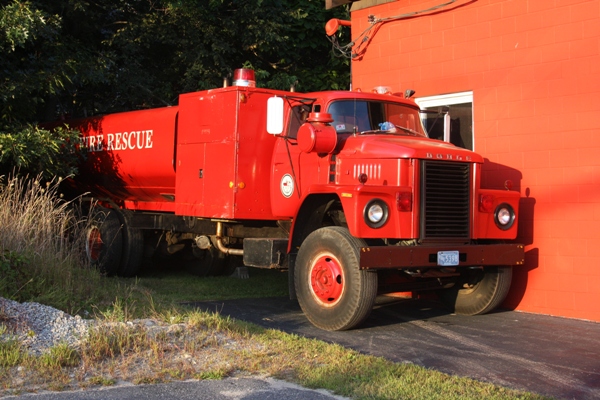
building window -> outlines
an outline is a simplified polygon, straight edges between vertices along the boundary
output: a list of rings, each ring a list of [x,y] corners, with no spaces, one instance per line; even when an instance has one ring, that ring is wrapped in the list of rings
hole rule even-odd
[[[473,92],[461,92],[451,94],[416,98],[415,102],[424,110],[430,111],[422,114],[423,125],[431,138],[447,141],[457,146],[465,148],[474,151],[473,123]]]

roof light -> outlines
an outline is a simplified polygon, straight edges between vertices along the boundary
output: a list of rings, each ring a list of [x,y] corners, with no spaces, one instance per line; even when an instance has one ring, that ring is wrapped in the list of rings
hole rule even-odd
[[[238,86],[255,87],[256,85],[255,78],[255,74],[254,70],[243,68],[239,69],[235,69],[233,78],[234,80],[233,85]]]
[[[325,28],[327,36],[333,36],[337,31],[340,26],[351,26],[351,21],[337,19],[333,18],[335,19],[331,19],[326,23]]]
[[[387,94],[391,93],[391,88],[386,86],[378,86],[373,88],[373,92],[375,93],[382,94]]]

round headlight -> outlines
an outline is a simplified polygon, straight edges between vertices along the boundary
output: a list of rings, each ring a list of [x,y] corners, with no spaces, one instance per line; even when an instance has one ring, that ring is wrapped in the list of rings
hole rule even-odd
[[[512,227],[515,221],[515,213],[513,208],[509,204],[503,203],[498,206],[495,211],[494,215],[496,224],[499,228],[503,230],[507,230]]]
[[[368,217],[369,221],[375,224],[380,222],[383,218],[384,216],[384,212],[383,207],[379,204],[373,204],[368,210]]]
[[[364,218],[367,225],[372,228],[378,228],[384,225],[387,221],[389,213],[387,204],[383,200],[379,199],[374,199],[369,202],[366,206],[364,212]]]

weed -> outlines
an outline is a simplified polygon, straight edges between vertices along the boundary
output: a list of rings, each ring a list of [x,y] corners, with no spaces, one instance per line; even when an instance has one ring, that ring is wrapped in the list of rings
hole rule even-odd
[[[133,383],[137,385],[146,384],[156,384],[161,382],[159,378],[155,376],[145,375],[141,375],[136,377],[133,381]]]
[[[199,372],[201,373],[196,374],[195,378],[197,379],[204,380],[220,380],[226,378],[229,374],[230,373],[226,370],[221,368],[219,369],[214,370]]]
[[[100,376],[93,376],[89,378],[88,382],[94,385],[108,386],[112,386],[117,382],[113,379],[98,375]]]
[[[148,348],[147,336],[145,330],[139,327],[132,327],[119,323],[110,325],[104,324],[90,329],[86,338],[82,346],[82,357],[94,361],[99,361],[108,358],[113,358],[131,352],[138,351]]]
[[[39,358],[39,362],[42,367],[49,368],[74,367],[79,365],[81,359],[78,352],[65,343],[61,343],[49,349],[49,352],[42,354]]]
[[[124,322],[131,318],[132,314],[132,309],[127,302],[127,300],[117,297],[111,306],[106,311],[98,311],[104,320],[111,322]]]
[[[23,358],[23,353],[20,344],[17,339],[11,338],[7,340],[0,341],[0,367],[10,367],[18,365]]]
[[[179,369],[169,369],[164,371],[163,372],[171,378],[177,380],[181,380],[185,379],[185,372]]]

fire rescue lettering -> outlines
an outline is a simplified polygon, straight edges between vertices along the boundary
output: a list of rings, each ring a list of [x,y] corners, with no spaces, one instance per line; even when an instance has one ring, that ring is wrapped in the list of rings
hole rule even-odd
[[[88,150],[88,152],[106,151],[117,150],[130,150],[152,148],[153,144],[152,138],[153,134],[153,130],[146,130],[142,131],[135,131],[119,133],[110,133],[106,134],[106,141],[104,134],[95,135],[82,137],[83,144]]]

